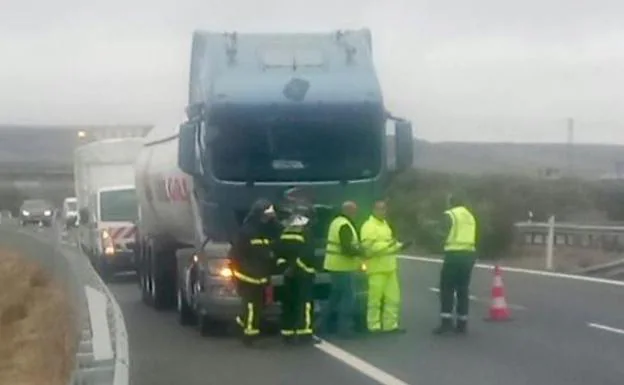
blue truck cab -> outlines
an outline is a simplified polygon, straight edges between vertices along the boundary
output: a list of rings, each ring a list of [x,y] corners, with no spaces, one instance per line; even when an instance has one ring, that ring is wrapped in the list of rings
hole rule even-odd
[[[326,33],[292,33],[276,34],[195,32],[193,36],[187,116],[188,120],[179,126],[178,168],[192,177],[194,194],[203,232],[211,244],[226,244],[231,241],[252,203],[262,196],[280,205],[286,190],[305,189],[319,207],[314,232],[318,259],[323,260],[328,225],[344,200],[353,200],[366,212],[382,194],[390,170],[411,168],[413,160],[412,128],[410,122],[392,117],[385,109],[381,89],[373,63],[370,30],[364,29]],[[395,123],[395,159],[387,159],[386,125],[390,119]],[[327,298],[328,279],[319,274],[315,295],[320,300]],[[213,311],[210,318],[219,318]]]

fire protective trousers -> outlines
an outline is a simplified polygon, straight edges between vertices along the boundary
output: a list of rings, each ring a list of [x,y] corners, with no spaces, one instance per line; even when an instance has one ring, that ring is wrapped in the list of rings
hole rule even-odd
[[[281,332],[283,336],[306,335],[313,335],[313,317],[314,313],[313,300],[313,295],[314,275],[306,273],[302,271],[298,271],[293,277],[284,277],[284,297],[282,303],[282,328]]]
[[[242,308],[240,314],[236,319],[237,324],[241,327],[245,336],[255,336],[260,334],[260,330],[259,327],[265,301],[265,285],[246,282],[242,281],[238,281],[237,285],[237,289],[241,299]]]
[[[367,318],[367,324],[369,331],[378,331],[382,330],[387,331],[398,329],[400,301],[400,289],[397,271],[395,270],[390,272],[369,273],[368,278],[368,295]]]

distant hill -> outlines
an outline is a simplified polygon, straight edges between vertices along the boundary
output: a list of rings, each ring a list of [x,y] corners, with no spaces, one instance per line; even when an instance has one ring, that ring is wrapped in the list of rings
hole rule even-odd
[[[415,151],[415,167],[438,171],[474,174],[509,173],[531,175],[537,176],[547,168],[558,170],[562,173],[566,172],[568,165],[568,146],[563,144],[512,143],[444,142],[435,143],[417,140],[414,147]],[[619,145],[575,144],[570,151],[574,173],[579,177],[593,179],[597,179],[607,175],[614,175],[617,170],[617,163],[624,165],[624,146]],[[392,152],[394,147],[390,137],[388,149]]]

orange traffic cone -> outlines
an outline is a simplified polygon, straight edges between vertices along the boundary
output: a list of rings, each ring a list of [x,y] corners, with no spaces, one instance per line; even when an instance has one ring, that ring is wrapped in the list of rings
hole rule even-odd
[[[511,320],[511,314],[505,298],[504,287],[501,272],[499,265],[496,265],[494,271],[494,276],[491,294],[491,305],[489,311],[489,316],[486,320],[493,321],[506,321]]]

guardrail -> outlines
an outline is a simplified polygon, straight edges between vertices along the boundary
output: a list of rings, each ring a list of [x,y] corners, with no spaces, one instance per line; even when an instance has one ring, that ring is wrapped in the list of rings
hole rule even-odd
[[[602,251],[620,253],[624,252],[624,226],[588,225],[560,222],[556,222],[554,216],[547,222],[519,222],[514,225],[518,234],[517,241],[522,244],[544,246],[545,258],[545,266],[546,270],[552,270],[554,265],[554,251],[557,246],[562,246],[591,249],[598,249]],[[624,260],[618,260],[601,265],[586,268],[577,272],[583,274],[605,274],[617,270],[618,274],[623,273]]]
[[[81,309],[86,310],[82,312],[81,327],[79,334],[79,347],[76,359],[76,368],[69,385],[129,385],[129,354],[127,334],[123,314],[119,305],[113,295],[86,258],[77,250],[63,250],[65,255],[70,259],[70,264],[81,282],[83,292]],[[65,245],[64,248],[74,248],[74,246]]]
[[[586,225],[560,222],[553,225],[554,236],[553,241],[555,245],[602,250],[610,252],[624,252],[624,226]],[[518,233],[517,242],[527,245],[545,245],[548,241],[548,235],[550,227],[549,223],[537,222],[520,222],[515,224],[516,232]]]
[[[44,229],[23,229],[19,227],[19,220],[5,216],[0,223],[3,230],[10,232],[11,236],[2,238],[8,247],[18,250],[28,258],[35,260],[52,273],[59,282],[64,283],[77,314],[76,345],[77,343],[76,366],[67,385],[129,385],[129,354],[128,339],[122,310],[113,295],[92,266],[87,257],[82,254],[68,236],[62,232],[56,223],[52,234]]]

